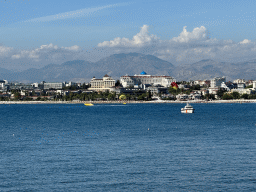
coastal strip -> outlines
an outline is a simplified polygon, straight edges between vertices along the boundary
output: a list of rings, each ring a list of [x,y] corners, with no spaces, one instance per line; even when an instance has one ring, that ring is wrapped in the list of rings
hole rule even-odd
[[[203,103],[256,103],[256,99],[252,99],[248,100],[244,99],[240,99],[238,100],[213,100],[209,101],[203,100],[196,100],[184,101],[162,100],[144,101],[92,101],[93,104],[123,104],[124,102],[127,104],[146,104],[154,103],[158,104],[163,103]],[[83,104],[87,101],[0,101],[0,104]]]

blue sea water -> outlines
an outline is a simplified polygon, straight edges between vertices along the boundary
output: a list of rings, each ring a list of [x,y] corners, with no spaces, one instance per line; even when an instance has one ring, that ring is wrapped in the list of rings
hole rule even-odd
[[[256,191],[256,103],[250,104],[192,104],[195,109],[195,114],[181,114],[180,110],[185,104],[100,104],[89,107],[80,104],[76,104],[0,105],[0,191]]]

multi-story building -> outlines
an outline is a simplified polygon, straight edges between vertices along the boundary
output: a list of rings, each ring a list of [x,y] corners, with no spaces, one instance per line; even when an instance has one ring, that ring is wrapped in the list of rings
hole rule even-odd
[[[227,91],[231,91],[229,90],[237,88],[237,84],[235,83],[233,83],[229,81],[230,82],[225,82],[227,83],[223,82],[221,84],[221,88]]]
[[[8,89],[13,90],[29,90],[33,89],[33,86],[29,84],[17,83],[9,83],[8,85]]]
[[[253,81],[253,89],[256,90],[256,81]]]
[[[209,88],[216,88],[221,87],[221,83],[224,82],[225,84],[226,80],[226,77],[216,77],[212,79],[211,80],[211,86],[210,84],[211,87]]]
[[[0,80],[0,89],[4,89],[5,83],[5,81],[4,80]]]
[[[0,90],[3,91],[7,91],[9,86],[8,83],[8,81],[6,80],[0,80]]]
[[[237,79],[232,82],[234,83],[238,83],[236,84],[240,83],[244,83],[245,85],[245,79]]]
[[[96,79],[94,76],[91,81],[91,83],[90,81],[91,86],[88,90],[100,91],[105,92],[105,91],[110,90],[111,87],[115,86],[115,80],[111,78],[111,77],[106,74],[103,78],[104,79]]]
[[[245,84],[246,83],[238,83],[237,85],[237,89],[244,89],[246,87]]]
[[[156,85],[160,85],[164,87],[168,87],[170,86],[172,82],[176,82],[177,81],[173,78],[169,76],[158,76],[148,75],[143,71],[140,75],[136,75],[132,76],[127,75],[120,77],[120,82],[124,88],[143,85],[146,84],[150,84],[156,86]]]
[[[61,89],[65,86],[64,85],[63,83],[48,83],[44,82],[43,85],[44,89]]]
[[[77,86],[77,83],[75,83],[70,81],[68,82],[63,82],[64,86],[67,87],[73,86]]]

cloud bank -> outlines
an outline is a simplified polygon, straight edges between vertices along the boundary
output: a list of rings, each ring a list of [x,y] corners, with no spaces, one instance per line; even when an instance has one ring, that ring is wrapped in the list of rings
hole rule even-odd
[[[113,40],[103,42],[98,44],[98,47],[109,51],[114,53],[123,52],[128,52],[132,50],[135,52],[140,52],[148,54],[151,54],[174,63],[191,63],[199,61],[205,59],[211,59],[221,61],[235,62],[246,61],[256,58],[256,43],[250,40],[246,39],[240,42],[235,42],[231,40],[221,40],[210,38],[208,30],[203,26],[194,28],[191,32],[187,31],[186,26],[184,26],[182,32],[178,36],[168,40],[162,40],[155,35],[148,33],[149,26],[143,25],[141,28],[140,32],[134,35],[132,39],[118,37]]]
[[[235,42],[231,40],[221,40],[213,38],[210,38],[208,30],[203,26],[194,28],[192,31],[188,31],[185,25],[179,35],[170,39],[162,40],[154,34],[150,34],[148,25],[143,25],[138,33],[134,35],[131,39],[124,37],[117,37],[112,40],[99,43],[97,47],[89,50],[85,50],[77,45],[66,47],[60,47],[51,43],[50,44],[42,45],[40,47],[28,50],[16,50],[15,48],[2,45],[0,45],[0,68],[20,70],[24,70],[30,68],[40,68],[50,64],[59,64],[73,60],[79,60],[96,61],[105,57],[118,53],[124,53],[135,52],[153,55],[177,65],[184,64],[191,64],[198,61],[208,59],[227,62],[241,62],[256,59],[256,42],[248,39],[245,39],[239,42]]]
[[[42,45],[38,48],[37,48],[30,50],[16,50],[13,48],[4,46],[0,46],[0,67],[8,69],[14,69],[19,71],[24,70],[30,68],[39,68],[43,67],[48,64],[60,64],[67,61],[79,59],[80,58],[76,55],[81,54],[82,50],[79,46],[76,45],[68,47],[60,47],[51,43],[46,45]]]
[[[57,45],[53,45],[51,42],[51,44],[45,45],[41,45],[40,48],[38,48],[31,50],[23,50],[16,54],[12,55],[11,59],[20,59],[22,58],[31,59],[38,62],[38,61],[43,60],[48,60],[52,62],[55,62],[65,55],[65,57],[71,57],[72,59],[72,54],[79,51],[80,49],[80,47],[76,45],[69,47],[58,47]]]

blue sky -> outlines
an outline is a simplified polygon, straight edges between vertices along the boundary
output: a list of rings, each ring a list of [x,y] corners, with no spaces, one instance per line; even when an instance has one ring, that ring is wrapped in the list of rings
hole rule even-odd
[[[176,63],[183,62],[188,63],[207,58],[219,60],[222,58],[221,51],[212,53],[213,49],[219,49],[216,44],[224,49],[227,44],[231,47],[237,45],[236,49],[229,53],[236,51],[240,53],[239,42],[244,42],[243,47],[247,43],[251,51],[248,58],[253,59],[255,47],[251,43],[255,43],[256,35],[255,30],[256,10],[256,1],[252,0],[216,0],[212,1],[198,0],[181,0],[177,1],[155,0],[122,1],[112,0],[103,1],[101,0],[87,1],[81,0],[46,0],[42,1],[36,0],[0,0],[0,59],[2,59],[0,67],[7,68],[4,61],[12,61],[14,66],[21,62],[27,62],[27,58],[31,64],[28,66],[33,66],[33,61],[37,67],[45,65],[50,62],[55,63],[60,63],[65,60],[58,60],[62,52],[68,55],[67,59],[75,59],[96,60],[113,53],[128,52],[135,49],[133,44],[127,40],[132,40],[140,31],[145,26],[143,36],[147,34],[151,42],[139,44],[136,48],[136,51],[155,55],[163,59]],[[203,47],[212,47],[210,56],[205,54],[195,58],[191,58],[192,51],[183,47],[191,47],[193,43],[195,47],[204,44]],[[171,41],[179,37],[184,30],[185,25],[186,31],[191,34],[193,38],[186,41]],[[186,52],[190,52],[182,56],[172,51],[175,46]],[[42,58],[43,53],[47,52],[46,47],[50,53],[54,52],[55,56],[46,59]],[[127,39],[114,44],[106,43],[113,40],[118,37]],[[192,31],[197,28],[201,28],[199,36],[194,38]],[[247,59],[244,57],[240,57],[237,61]],[[231,56],[223,59],[232,60]],[[77,53],[71,52],[67,53],[68,49]],[[178,43],[178,42],[182,43],[181,47]],[[32,54],[37,52],[37,56]],[[72,54],[77,54],[73,58]],[[180,60],[178,58],[188,58]],[[173,46],[169,47],[170,42]],[[206,39],[204,35],[208,35]]]

